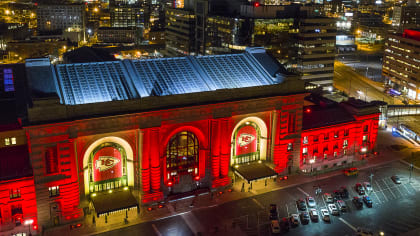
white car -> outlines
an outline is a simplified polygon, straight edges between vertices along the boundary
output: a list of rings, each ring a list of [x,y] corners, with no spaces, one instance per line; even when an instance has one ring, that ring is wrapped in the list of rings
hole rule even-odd
[[[330,215],[328,210],[324,208],[322,208],[321,211],[321,215],[323,220],[327,222],[330,222]]]
[[[373,190],[371,184],[368,182],[364,182],[363,185],[366,191],[369,192]]]
[[[314,198],[310,196],[309,195],[306,199],[306,200],[308,207],[316,207],[316,203]]]
[[[328,203],[333,203],[334,201],[333,196],[332,198],[331,194],[327,193],[324,193],[323,197],[325,202]]]
[[[319,218],[319,216],[317,210],[313,208],[312,208],[310,209],[309,210],[309,214],[312,221],[317,222]]]
[[[328,204],[328,208],[330,211],[332,215],[338,215],[340,214],[338,209],[335,204]]]

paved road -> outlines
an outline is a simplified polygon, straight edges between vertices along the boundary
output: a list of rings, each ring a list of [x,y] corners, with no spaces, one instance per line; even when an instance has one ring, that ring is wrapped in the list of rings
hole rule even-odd
[[[399,100],[389,96],[383,92],[383,89],[381,83],[375,82],[366,82],[366,78],[365,78],[350,67],[339,62],[336,62],[334,72],[334,86],[338,89],[345,92],[351,96],[364,100],[365,98],[367,101],[378,100],[384,101],[390,104],[403,104]]]
[[[287,235],[353,235],[356,227],[365,227],[377,232],[383,231],[388,235],[395,235],[415,229],[420,227],[420,205],[415,204],[420,200],[419,193],[420,189],[420,172],[416,170],[413,172],[412,183],[408,182],[409,171],[407,166],[399,162],[395,162],[377,167],[373,170],[361,170],[358,177],[348,177],[341,175],[294,187],[275,191],[204,209],[196,210],[180,215],[160,220],[149,222],[102,234],[107,236],[118,235],[192,235],[199,232],[203,235],[271,235],[268,217],[268,207],[270,203],[276,203],[281,217],[298,212],[294,201],[299,198],[304,198],[308,195],[313,195],[317,202],[317,210],[326,205],[321,196],[314,196],[314,185],[321,185],[323,192],[331,192],[341,186],[347,186],[351,196],[359,196],[352,188],[356,182],[369,181],[369,174],[373,172],[373,192],[369,193],[374,203],[372,208],[365,208],[361,210],[356,210],[350,200],[346,200],[350,208],[350,212],[332,218],[332,223],[318,222],[300,226],[291,230]],[[402,185],[396,185],[391,181],[390,176],[395,174],[401,175]]]

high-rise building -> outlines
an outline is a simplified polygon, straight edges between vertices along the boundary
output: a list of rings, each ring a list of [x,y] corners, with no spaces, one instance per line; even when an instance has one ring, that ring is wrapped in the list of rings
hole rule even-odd
[[[79,32],[84,31],[85,21],[85,4],[78,4],[48,5],[42,5],[42,4],[38,6],[37,13],[37,27],[39,31],[53,31],[58,30],[70,32]]]
[[[195,17],[194,12],[189,10],[172,8],[168,8],[165,12],[166,26],[166,52],[169,56],[196,55],[195,44]]]
[[[385,44],[385,48],[382,71],[382,75],[385,79],[385,83],[391,88],[401,92],[410,99],[419,100],[420,98],[420,30],[404,30],[403,34],[390,34]]]
[[[420,28],[420,6],[417,6],[414,1],[409,1],[407,5],[403,6],[395,6],[394,9],[392,19],[392,26],[398,29],[399,32],[403,32],[405,29],[416,28]]]
[[[335,49],[336,35],[337,33],[335,19],[323,17],[310,17],[308,18],[303,18],[299,20],[299,33],[297,34],[296,47],[296,71],[306,83],[308,88],[314,88],[320,86],[326,89],[332,89],[334,71]]]
[[[111,27],[144,27],[149,23],[148,16],[148,11],[146,10],[144,1],[140,0],[110,0],[109,4],[110,14],[110,19]]]

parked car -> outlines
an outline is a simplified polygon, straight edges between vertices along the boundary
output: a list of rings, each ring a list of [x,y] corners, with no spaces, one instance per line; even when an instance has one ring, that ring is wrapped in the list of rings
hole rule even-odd
[[[392,181],[396,184],[401,184],[400,178],[397,176],[395,175],[391,177]]]
[[[305,211],[307,208],[304,200],[302,199],[298,199],[296,202],[296,203],[298,210],[303,211]]]
[[[362,184],[358,183],[355,185],[355,191],[360,195],[364,195],[365,193],[364,186],[363,188]]]
[[[339,190],[334,190],[333,194],[332,194],[334,201],[336,201],[340,199],[341,199],[341,191]]]
[[[319,216],[317,210],[313,208],[311,208],[310,210],[309,208],[309,213],[310,217],[313,222],[318,222],[319,218]]]
[[[373,189],[370,183],[368,182],[364,182],[363,185],[366,191],[368,192],[373,191]]]
[[[310,196],[309,195],[306,199],[306,200],[308,207],[316,207],[316,203],[314,198]]]
[[[356,168],[348,168],[344,170],[344,174],[347,176],[357,176],[358,174],[358,169]]]
[[[277,220],[278,218],[278,213],[276,204],[270,204],[269,219],[272,220]]]
[[[332,195],[328,193],[324,193],[323,197],[325,202],[328,203],[333,203],[334,201],[332,196],[330,196]]]
[[[361,209],[363,208],[363,204],[362,200],[358,197],[354,197],[352,201],[354,205],[355,205],[357,209]]]
[[[323,208],[321,210],[321,215],[323,220],[327,222],[330,222],[331,221],[329,211],[327,209]]]
[[[334,215],[338,215],[340,214],[338,209],[335,204],[331,203],[332,204],[328,204],[328,208],[331,214]]]
[[[271,227],[272,233],[278,233],[282,232],[280,230],[280,226],[278,220],[272,220],[271,223]]]
[[[299,215],[297,214],[292,214],[289,219],[290,219],[290,224],[293,226],[291,227],[295,227],[299,225]]]
[[[364,196],[363,199],[364,204],[365,203],[368,208],[372,208],[373,203],[370,197],[368,196]]]
[[[289,220],[285,217],[283,217],[280,222],[280,226],[282,231],[284,232],[288,232],[290,229],[290,225]]]
[[[339,188],[341,195],[342,200],[343,199],[347,199],[349,197],[349,193],[346,187],[344,186],[343,186]]]
[[[337,202],[337,206],[340,211],[345,212],[348,210],[347,206],[345,202],[345,201],[342,200],[338,200]]]
[[[302,224],[308,224],[310,220],[310,216],[309,216],[308,212],[304,211],[305,212],[301,212],[300,215],[300,220]]]

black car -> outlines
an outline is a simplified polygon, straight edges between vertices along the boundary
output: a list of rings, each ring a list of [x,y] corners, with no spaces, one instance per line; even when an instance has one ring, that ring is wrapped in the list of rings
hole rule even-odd
[[[335,190],[332,195],[334,199],[334,201],[340,200],[342,198],[341,194],[342,195],[341,191],[339,190]]]
[[[310,216],[309,216],[308,212],[304,211],[305,212],[301,212],[300,215],[300,219],[302,224],[308,224],[310,220]]]
[[[364,196],[363,199],[364,204],[365,203],[368,208],[372,208],[373,203],[372,202],[371,198],[368,196]]]
[[[269,217],[270,220],[277,220],[278,218],[277,208],[276,204],[270,204],[270,208]]]
[[[307,208],[304,200],[302,199],[300,199],[296,201],[296,203],[298,210],[303,211],[305,211]]]
[[[358,197],[354,197],[352,201],[354,205],[355,205],[357,209],[362,209],[363,207],[363,203],[362,199],[361,199]]]
[[[340,190],[341,198],[343,199],[347,199],[349,197],[349,193],[346,187],[342,186],[341,188],[340,186],[339,192]]]

